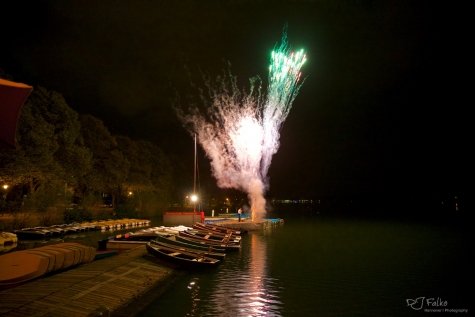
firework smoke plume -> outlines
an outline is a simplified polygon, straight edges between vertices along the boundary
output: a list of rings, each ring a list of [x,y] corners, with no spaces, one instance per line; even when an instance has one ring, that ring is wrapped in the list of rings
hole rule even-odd
[[[279,149],[280,128],[287,117],[296,96],[302,83],[300,70],[306,60],[303,49],[294,53],[289,49],[285,32],[281,42],[272,52],[266,94],[262,90],[262,82],[257,78],[251,78],[249,91],[238,89],[236,78],[230,75],[218,78],[215,85],[207,84],[207,95],[202,98],[207,107],[207,111],[200,111],[197,107],[191,108],[187,114],[179,114],[182,119],[198,137],[199,142],[210,160],[213,174],[217,181],[217,185],[222,188],[233,188],[246,192],[251,206],[252,220],[261,219],[265,214],[266,201],[264,197],[268,184],[267,174],[271,163],[272,157]]]

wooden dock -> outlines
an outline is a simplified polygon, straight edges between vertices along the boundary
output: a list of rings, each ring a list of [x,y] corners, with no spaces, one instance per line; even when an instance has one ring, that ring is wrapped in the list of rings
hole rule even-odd
[[[243,219],[239,222],[237,218],[221,218],[205,218],[205,222],[209,220],[209,223],[219,225],[230,228],[235,230],[252,231],[261,230],[273,225],[278,224],[282,224],[284,219],[279,219],[279,222],[276,222],[268,220],[264,220],[252,221],[248,219]]]
[[[123,252],[116,256],[92,262],[67,271],[44,277],[26,284],[0,291],[0,316],[46,316],[50,317],[57,316],[66,317],[83,316],[107,316],[116,311],[122,309],[133,301],[159,285],[166,285],[175,274],[173,269],[163,266],[152,261],[146,256],[147,252],[144,245],[134,249]]]

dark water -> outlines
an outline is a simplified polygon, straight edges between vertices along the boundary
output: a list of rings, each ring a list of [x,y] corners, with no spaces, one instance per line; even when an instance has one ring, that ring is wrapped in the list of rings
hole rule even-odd
[[[437,315],[472,315],[470,290],[473,286],[471,233],[457,226],[415,224],[393,221],[374,221],[311,218],[299,219],[286,219],[285,225],[264,231],[251,233],[243,239],[242,251],[229,255],[223,264],[215,270],[206,272],[184,273],[168,290],[149,305],[139,316],[417,316],[433,316],[434,312],[426,312],[424,308],[469,309],[469,313],[442,312]],[[442,307],[424,307],[417,311],[407,305],[406,299],[415,299],[419,297],[439,299],[446,304]]]

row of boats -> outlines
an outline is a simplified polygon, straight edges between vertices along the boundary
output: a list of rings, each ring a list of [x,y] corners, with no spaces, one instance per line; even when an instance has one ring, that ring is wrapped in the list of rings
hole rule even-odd
[[[110,230],[118,230],[132,227],[149,226],[150,224],[150,220],[140,219],[130,219],[113,220],[106,220],[90,222],[78,223],[55,225],[47,227],[40,227],[24,228],[13,232],[21,239],[29,239],[33,240],[40,239],[44,239],[87,231],[99,230],[103,231]]]
[[[158,227],[150,228],[133,233],[118,235],[109,241],[109,246],[115,243],[133,243],[146,244],[148,253],[161,259],[176,265],[194,268],[215,266],[225,259],[226,253],[240,250],[241,246],[241,237],[245,232],[231,229],[217,225],[213,225],[200,223],[196,223],[191,227],[180,226],[174,227]]]
[[[240,250],[242,236],[245,232],[231,229],[217,225],[196,223],[191,227],[180,226],[174,227],[157,227],[144,229],[131,233],[117,235],[108,240],[108,250],[101,251],[89,246],[76,243],[65,243],[51,244],[36,248],[6,253],[0,256],[0,289],[12,287],[18,285],[47,274],[65,270],[72,267],[105,257],[117,254],[109,244],[145,244],[149,254],[169,263],[182,267],[193,268],[214,267],[224,261],[227,253]]]
[[[58,243],[60,244],[49,245],[37,248],[12,252],[0,256],[0,289],[12,287],[29,281],[49,273],[60,271],[82,264],[92,262],[96,256],[96,249],[92,247],[83,245],[78,243]]]

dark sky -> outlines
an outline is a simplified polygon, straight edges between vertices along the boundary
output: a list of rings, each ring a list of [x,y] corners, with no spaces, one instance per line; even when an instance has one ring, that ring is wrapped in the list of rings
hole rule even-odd
[[[16,80],[61,92],[76,111],[95,115],[103,120],[113,133],[154,141],[168,153],[187,158],[191,164],[192,140],[179,123],[172,109],[176,96],[189,94],[190,74],[203,72],[212,76],[219,74],[228,60],[233,72],[243,83],[254,74],[266,78],[269,53],[280,38],[284,24],[288,24],[288,36],[291,47],[307,49],[308,61],[303,70],[307,78],[282,130],[280,148],[270,169],[270,194],[281,197],[311,197],[330,194],[427,193],[446,193],[462,191],[466,174],[468,131],[466,109],[469,102],[466,78],[469,36],[465,8],[441,6],[432,1],[217,1],[13,1],[0,7],[2,37],[0,44],[0,68]],[[204,180],[209,172],[204,165]]]

